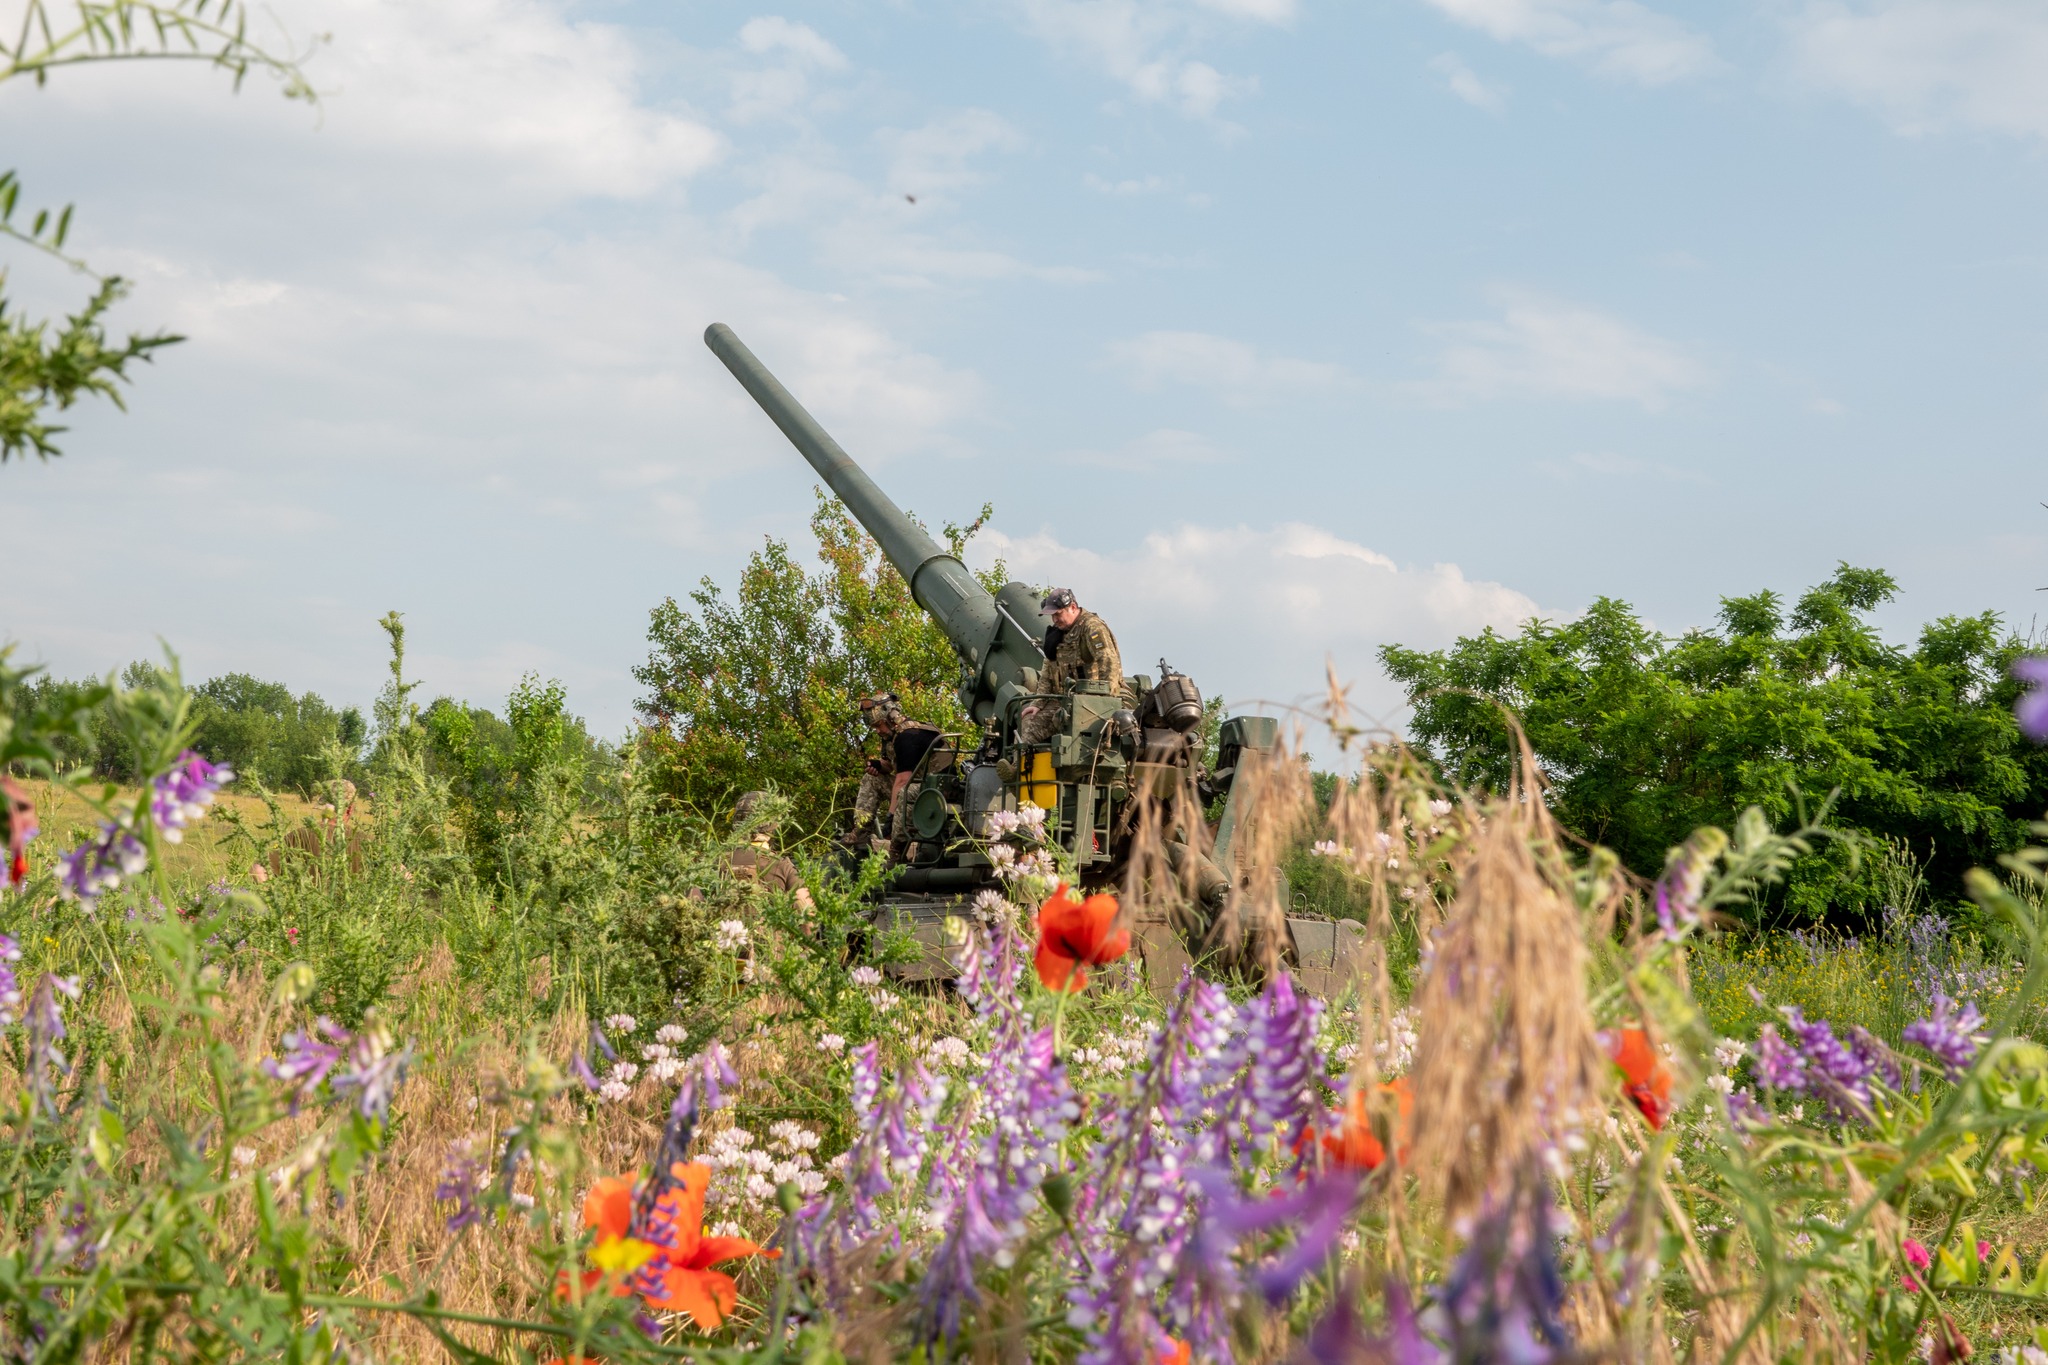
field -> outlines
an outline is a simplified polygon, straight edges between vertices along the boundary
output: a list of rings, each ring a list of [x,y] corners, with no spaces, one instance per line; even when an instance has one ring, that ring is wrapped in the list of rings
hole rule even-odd
[[[316,804],[231,791],[187,760],[143,793],[25,783],[45,827],[4,926],[16,941],[4,1085],[10,1125],[5,1328],[17,1354],[33,1357],[1223,1361],[1954,1359],[2033,1350],[2048,1292],[2036,1181],[2048,1161],[2037,862],[1968,887],[1981,912],[1971,927],[1927,913],[1911,859],[1890,851],[1902,892],[1877,930],[1856,939],[1826,930],[1774,934],[1729,928],[1812,837],[1754,817],[1700,834],[1652,887],[1562,838],[1539,802],[1442,790],[1424,767],[1393,748],[1366,752],[1372,778],[1319,793],[1283,760],[1264,771],[1250,865],[1292,869],[1287,880],[1253,876],[1236,908],[1250,925],[1284,912],[1343,914],[1365,920],[1371,954],[1350,990],[1331,1002],[1300,997],[1278,977],[1152,980],[1113,932],[1133,915],[1171,912],[1172,886],[1134,883],[1113,901],[1051,909],[1055,877],[1025,870],[957,945],[958,989],[916,988],[887,974],[900,945],[865,931],[860,875],[803,860],[803,900],[734,879],[724,855],[744,833],[667,810],[634,761],[594,786],[573,762],[539,768],[484,822],[395,744],[344,824]],[[151,856],[93,898],[59,851],[130,831]],[[1064,952],[1090,979],[1078,992],[1054,990]],[[1055,942],[1053,917],[1093,926]]]

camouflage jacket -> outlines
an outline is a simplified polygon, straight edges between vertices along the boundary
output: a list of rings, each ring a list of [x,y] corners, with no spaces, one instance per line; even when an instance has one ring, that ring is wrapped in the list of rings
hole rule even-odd
[[[1040,690],[1047,692],[1062,692],[1083,679],[1108,682],[1113,690],[1121,687],[1123,680],[1118,646],[1107,624],[1093,612],[1084,611],[1060,639],[1054,656],[1041,673]]]

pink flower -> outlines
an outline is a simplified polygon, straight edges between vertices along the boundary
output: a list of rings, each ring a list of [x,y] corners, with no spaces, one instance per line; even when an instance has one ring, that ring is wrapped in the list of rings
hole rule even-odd
[[[1916,1270],[1923,1271],[1927,1270],[1931,1263],[1931,1257],[1927,1248],[1916,1240],[1908,1238],[1902,1242],[1901,1250],[1905,1261]],[[1901,1275],[1901,1285],[1910,1292],[1918,1292],[1922,1286],[1912,1274]]]

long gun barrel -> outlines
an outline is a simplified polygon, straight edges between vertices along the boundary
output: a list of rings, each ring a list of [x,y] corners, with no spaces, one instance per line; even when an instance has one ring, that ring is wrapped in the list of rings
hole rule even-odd
[[[1019,682],[1022,669],[1038,667],[1043,657],[1037,646],[1045,628],[1036,602],[1021,584],[1008,584],[997,598],[988,593],[957,557],[940,547],[923,529],[905,515],[725,324],[709,325],[703,339],[878,544],[910,588],[914,598],[944,630],[962,663],[961,704],[979,721],[994,716],[997,690],[1006,682]]]

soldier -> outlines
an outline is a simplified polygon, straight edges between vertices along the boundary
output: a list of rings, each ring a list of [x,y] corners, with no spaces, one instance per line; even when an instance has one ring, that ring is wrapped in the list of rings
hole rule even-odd
[[[793,893],[798,906],[808,910],[813,907],[809,892],[801,883],[796,867],[789,858],[775,852],[771,842],[780,822],[776,814],[761,810],[770,793],[751,790],[737,799],[734,809],[734,829],[746,834],[747,842],[731,850],[725,855],[728,872],[736,881],[755,884],[772,890]]]
[[[1037,691],[1056,694],[1071,690],[1075,683],[1091,680],[1107,682],[1113,691],[1123,688],[1119,649],[1111,630],[1100,617],[1081,608],[1070,588],[1053,588],[1041,599],[1041,609],[1052,613],[1052,625],[1047,629],[1043,646],[1048,661],[1041,673]],[[1044,700],[1027,704],[1020,717],[1019,739],[1026,744],[1041,744],[1065,724],[1065,705]]]
[[[892,834],[900,824],[899,799],[917,765],[942,733],[935,727],[905,717],[896,693],[883,691],[862,699],[859,706],[865,718],[881,740],[879,756],[869,759],[855,799],[855,844],[872,829],[885,809],[892,819]]]

